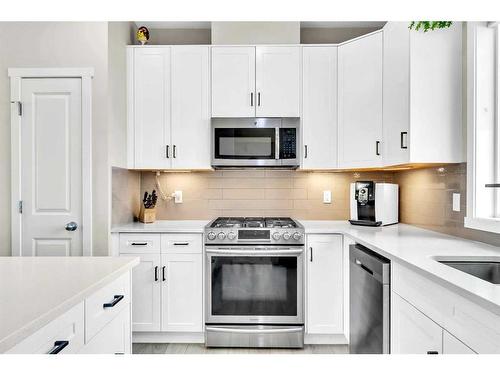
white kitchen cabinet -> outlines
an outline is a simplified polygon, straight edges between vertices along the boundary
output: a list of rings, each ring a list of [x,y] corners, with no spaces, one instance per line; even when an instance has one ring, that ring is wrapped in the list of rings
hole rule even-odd
[[[159,252],[156,254],[123,254],[126,256],[138,256],[140,259],[140,264],[133,269],[132,274],[132,331],[145,331],[149,332],[156,331],[160,331],[161,323],[160,309],[161,303],[161,286],[160,275],[161,261]]]
[[[212,117],[300,117],[300,57],[301,51],[299,46],[228,46],[220,47],[212,47]]]
[[[443,329],[437,324],[418,310],[405,300],[395,293],[391,293],[391,354],[442,354]]]
[[[299,117],[300,105],[300,47],[296,46],[256,46],[256,93],[257,97],[256,114],[257,117]]]
[[[307,240],[306,281],[306,334],[344,334],[344,264],[342,235],[308,235]]]
[[[210,63],[208,46],[162,46],[142,48],[129,47],[128,58],[128,122],[128,150],[133,156],[128,158],[129,168],[154,169],[210,169]]]
[[[456,22],[449,28],[425,33],[408,29],[408,22],[388,22],[383,28],[383,117],[383,150],[385,166],[412,163],[456,163],[465,161],[462,148],[462,23]]]
[[[172,95],[171,110],[172,169],[206,169],[211,168],[210,145],[210,79],[209,46],[173,46],[171,56],[171,89]]]
[[[202,254],[162,254],[162,330],[173,332],[203,332],[203,317],[202,264]]]
[[[303,48],[302,76],[303,82],[302,111],[302,137],[303,141],[302,168],[307,169],[332,169],[338,167],[337,150],[337,87],[337,47],[333,46],[322,47],[312,46]]]
[[[466,345],[455,337],[446,331],[443,331],[443,354],[476,354],[473,350]]]
[[[379,167],[383,165],[382,148],[382,100],[383,42],[382,32],[375,32],[348,42],[338,47],[338,69],[339,121],[338,126],[339,168],[347,168]]]
[[[212,72],[211,76],[212,82],[212,117],[254,117],[256,101],[255,92],[255,47],[251,46],[233,47],[217,47],[213,46],[211,51],[212,59]]]
[[[133,127],[129,127],[128,137],[132,137],[132,141],[129,141],[129,145],[133,145],[134,164],[130,167],[137,168],[170,168],[170,160],[166,156],[166,148],[170,143],[170,101],[171,97],[170,86],[170,47],[165,47],[153,48],[133,48],[129,56],[129,62],[132,66],[128,73],[133,75],[129,80],[129,96],[128,105],[131,109],[129,121],[133,121]]]

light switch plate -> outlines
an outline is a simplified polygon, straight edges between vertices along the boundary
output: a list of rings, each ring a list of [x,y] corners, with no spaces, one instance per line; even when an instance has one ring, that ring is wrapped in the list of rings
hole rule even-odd
[[[331,196],[331,191],[329,190],[325,191],[323,191],[323,203],[328,204],[330,204],[332,199]]]
[[[183,203],[183,192],[181,191],[174,191],[174,203]]]
[[[460,212],[460,193],[453,193],[452,198],[452,207],[453,211],[458,212]]]

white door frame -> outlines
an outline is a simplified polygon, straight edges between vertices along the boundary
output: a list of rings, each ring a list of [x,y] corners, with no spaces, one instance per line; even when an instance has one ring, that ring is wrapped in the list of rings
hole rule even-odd
[[[21,83],[23,78],[81,78],[82,82],[82,227],[82,256],[92,256],[92,114],[91,110],[92,90],[91,81],[94,75],[94,68],[8,68],[8,74],[10,81],[11,119],[11,242],[12,256],[21,256],[22,243],[22,216],[19,212],[19,203],[22,199],[21,194],[21,117],[19,113],[19,104],[21,100]]]

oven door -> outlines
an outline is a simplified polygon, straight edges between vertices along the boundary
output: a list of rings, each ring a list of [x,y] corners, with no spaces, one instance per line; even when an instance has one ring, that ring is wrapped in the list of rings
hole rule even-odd
[[[278,247],[252,246],[236,248],[221,246],[216,248],[206,247],[206,288],[206,323],[268,324],[272,323],[283,324],[303,324],[303,247]]]

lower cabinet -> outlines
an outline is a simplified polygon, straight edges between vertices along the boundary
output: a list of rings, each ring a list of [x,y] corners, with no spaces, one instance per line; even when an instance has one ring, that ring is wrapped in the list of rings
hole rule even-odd
[[[393,292],[391,296],[391,354],[473,354],[474,351],[444,329],[397,294]]]
[[[137,332],[199,333],[203,332],[203,260],[201,234],[154,234],[120,234],[120,241],[126,237],[128,242],[139,236],[142,240],[133,243],[161,243],[161,248],[144,246],[132,248],[125,246],[120,246],[120,255],[127,256],[136,256],[140,258],[140,264],[132,270],[133,285],[132,298],[132,331]]]
[[[342,235],[307,235],[306,281],[306,334],[344,334],[344,287],[343,246]]]

